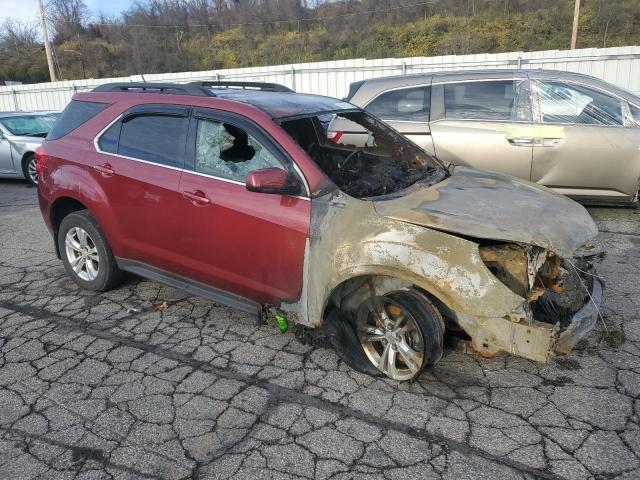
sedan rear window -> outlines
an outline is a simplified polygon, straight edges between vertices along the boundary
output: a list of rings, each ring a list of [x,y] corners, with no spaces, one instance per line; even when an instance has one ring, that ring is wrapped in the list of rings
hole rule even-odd
[[[72,100],[59,117],[47,136],[46,140],[56,140],[65,136],[83,124],[108,107],[108,104],[101,103]]]
[[[13,135],[22,136],[46,136],[57,118],[53,115],[27,115],[13,116],[0,119],[0,123]]]

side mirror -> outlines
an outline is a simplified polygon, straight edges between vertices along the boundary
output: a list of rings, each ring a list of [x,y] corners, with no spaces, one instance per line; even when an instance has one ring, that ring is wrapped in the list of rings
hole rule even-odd
[[[300,194],[301,190],[300,184],[296,177],[283,169],[275,167],[260,169],[249,172],[246,182],[246,189],[253,192],[286,195],[296,195]]]

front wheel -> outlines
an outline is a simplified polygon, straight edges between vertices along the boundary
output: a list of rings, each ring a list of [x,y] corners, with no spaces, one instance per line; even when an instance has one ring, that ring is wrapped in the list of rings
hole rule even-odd
[[[368,297],[359,308],[356,317],[356,333],[364,353],[373,366],[390,378],[402,381],[415,379],[426,366],[434,364],[441,358],[443,349],[444,323],[440,314],[426,296],[416,290],[399,290],[380,296]]]
[[[22,170],[26,180],[33,186],[37,186],[38,182],[37,164],[37,160],[34,154],[29,154],[23,159],[22,166]]]
[[[95,219],[87,210],[70,213],[62,221],[57,235],[58,246],[65,269],[74,282],[83,288],[94,291],[105,291],[115,286],[119,279],[121,273],[117,266],[116,260],[104,235]]]

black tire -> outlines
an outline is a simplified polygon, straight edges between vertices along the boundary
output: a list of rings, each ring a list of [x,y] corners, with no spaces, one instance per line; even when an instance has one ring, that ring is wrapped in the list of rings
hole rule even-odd
[[[429,299],[421,292],[414,290],[398,290],[386,294],[381,297],[367,299],[358,310],[357,319],[350,320],[337,310],[332,311],[327,315],[324,326],[325,334],[341,358],[354,369],[361,372],[377,375],[386,375],[394,379],[387,371],[380,370],[371,357],[367,354],[358,334],[358,325],[369,310],[368,302],[380,299],[391,302],[396,308],[400,308],[403,314],[408,315],[419,332],[420,340],[416,343],[415,348],[421,350],[421,364],[413,372],[408,368],[409,364],[405,364],[405,370],[394,378],[401,381],[414,381],[425,368],[438,362],[443,354],[444,333],[445,327],[441,314]]]
[[[86,210],[80,210],[65,216],[60,225],[57,236],[58,246],[65,269],[74,282],[84,289],[95,291],[106,291],[116,286],[121,278],[121,271],[118,267],[114,256],[105,236],[94,217]],[[75,228],[80,228],[87,233],[91,242],[97,252],[98,261],[97,276],[90,280],[81,278],[71,265],[65,242],[68,233]]]
[[[323,330],[325,336],[340,358],[348,365],[356,371],[374,376],[381,376],[382,374],[367,358],[358,339],[353,321],[336,308],[334,308],[329,311],[323,323]]]
[[[32,152],[23,158],[22,163],[22,168],[23,174],[28,183],[32,186],[37,187],[37,175],[35,180],[29,172],[30,164],[35,161],[35,156]]]
[[[425,340],[425,357],[429,360],[423,365],[423,369],[436,363],[441,359],[443,352],[443,348],[445,328],[444,321],[439,311],[425,295],[415,290],[409,290],[405,291],[393,292],[388,295],[395,299],[398,303],[405,304],[407,308],[418,323]]]

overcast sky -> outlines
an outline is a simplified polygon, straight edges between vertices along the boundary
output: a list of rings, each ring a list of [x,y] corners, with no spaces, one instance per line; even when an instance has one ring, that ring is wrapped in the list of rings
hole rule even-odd
[[[37,21],[37,0],[0,0],[0,23],[8,18],[14,18],[23,21]],[[93,15],[102,12],[112,15],[117,15],[122,11],[127,9],[133,2],[133,0],[84,0]]]

